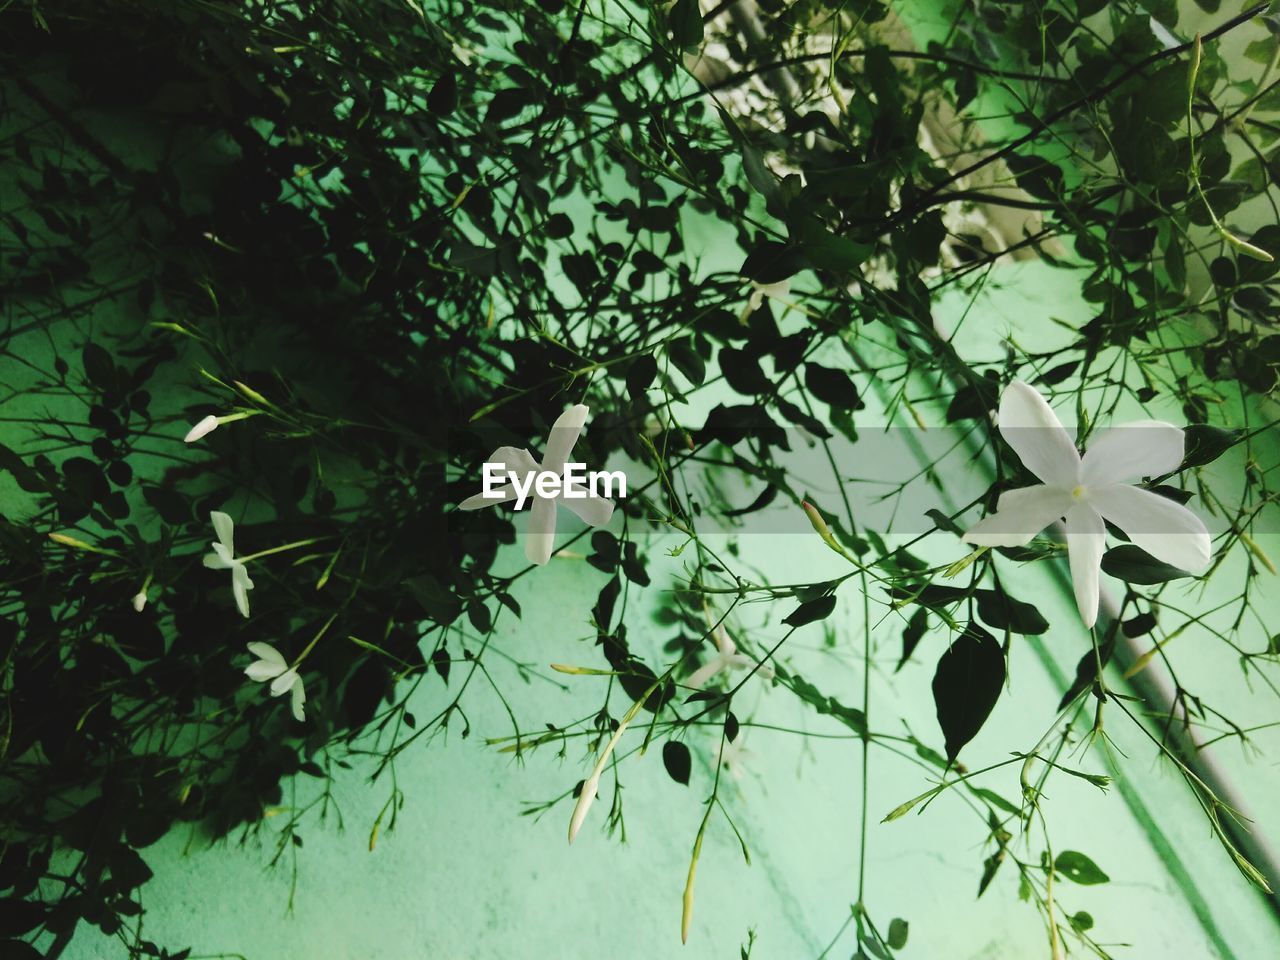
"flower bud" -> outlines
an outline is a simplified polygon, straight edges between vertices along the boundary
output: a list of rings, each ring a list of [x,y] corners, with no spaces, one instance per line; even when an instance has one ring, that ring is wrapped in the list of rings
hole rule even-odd
[[[184,438],[184,442],[189,443],[196,441],[203,438],[214,430],[219,426],[220,422],[219,418],[213,415],[208,415],[201,420],[190,429]]]

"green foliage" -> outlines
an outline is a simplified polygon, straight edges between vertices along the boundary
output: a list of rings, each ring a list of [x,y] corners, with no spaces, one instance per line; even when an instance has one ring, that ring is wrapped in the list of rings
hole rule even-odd
[[[755,584],[702,541],[699,530],[805,500],[807,482],[786,466],[797,439],[860,441],[868,397],[887,396],[893,415],[941,419],[1001,455],[989,502],[1018,469],[989,428],[1002,385],[1015,376],[1063,391],[1095,422],[1125,399],[1174,402],[1192,423],[1177,484],[1232,452],[1251,456],[1253,438],[1221,411],[1242,390],[1271,396],[1280,362],[1273,264],[1239,245],[1280,254],[1280,225],[1244,230],[1251,195],[1275,193],[1277,95],[1220,58],[1214,43],[1259,11],[1220,17],[1192,74],[1190,40],[1166,48],[1150,22],[1177,29],[1174,3],[1026,5],[979,0],[958,11],[948,44],[901,50],[882,2],[763,4],[759,31],[686,0],[599,22],[594,8],[549,2],[278,4],[257,0],[107,4],[73,0],[1,8],[4,178],[6,385],[30,397],[0,449],[6,512],[0,524],[0,654],[4,668],[0,794],[7,955],[57,955],[82,920],[154,956],[134,930],[150,870],[140,853],[175,822],[200,822],[214,837],[253,827],[299,771],[323,779],[351,748],[381,756],[380,775],[408,745],[450,724],[471,731],[461,703],[473,675],[489,681],[495,635],[523,610],[512,591],[528,572],[494,573],[499,548],[515,539],[509,514],[454,511],[494,447],[538,445],[566,402],[593,405],[584,459],[631,458],[655,478],[621,506],[622,526],[576,544],[602,580],[583,657],[609,681],[589,720],[515,736],[517,750],[579,737],[594,750],[617,729],[615,697],[643,708],[672,779],[691,783],[689,728],[713,721],[731,743],[751,721],[734,688],[686,697],[677,688],[707,655],[711,623],[749,598],[777,604],[770,621],[849,648],[841,614],[867,600],[904,606],[899,669],[947,635],[931,683],[945,754],[911,737],[919,761],[940,777],[957,773],[1002,693],[1008,651],[1059,626],[1000,583],[1004,563],[1047,556],[1039,544],[972,558],[970,581],[936,582],[938,571],[848,510],[826,515],[831,545],[857,572],[801,587]],[[933,315],[939,296],[979,289],[1000,258],[1027,255],[1072,272],[1092,316],[1051,351],[1011,342],[996,356],[967,360]],[[217,509],[235,514],[238,550],[254,560],[253,617],[238,618],[224,578],[200,566]],[[277,643],[307,681],[307,720],[243,681],[246,642]],[[867,715],[786,669],[780,645],[776,686],[868,750],[884,746]],[[646,588],[668,589],[669,661],[627,636]],[[691,495],[684,480],[710,455],[754,494],[720,506]],[[1184,576],[1125,544],[1106,553],[1104,570],[1138,588]],[[1082,653],[1064,708],[1101,685],[1115,635]],[[675,566],[646,553],[635,533],[648,521],[689,537]],[[994,244],[959,225],[977,206],[981,224],[1011,212],[1035,214]],[[908,923],[894,918],[882,938],[858,915],[859,943],[872,953],[903,949]],[[1064,851],[1053,868],[1078,884],[1108,879],[1087,857]],[[1006,860],[1007,831],[997,818],[980,882],[981,894]],[[444,706],[420,723],[403,698],[428,683]],[[204,415],[234,417],[195,445],[176,441]],[[970,786],[979,815],[1012,816],[997,793]],[[998,136],[983,141],[967,112],[1004,116]],[[735,239],[726,270],[702,244],[707,235]],[[1156,630],[1154,606],[1124,623],[1127,638]],[[751,305],[752,286],[785,280],[792,292]],[[954,109],[955,150],[927,143]],[[934,510],[949,546],[967,521]],[[50,866],[59,850],[77,857],[69,877]],[[776,641],[743,637],[757,663]],[[743,94],[754,83],[770,93],[762,110]],[[1070,926],[1085,939],[1093,918],[1077,912]],[[1241,506],[1236,540],[1254,516]]]

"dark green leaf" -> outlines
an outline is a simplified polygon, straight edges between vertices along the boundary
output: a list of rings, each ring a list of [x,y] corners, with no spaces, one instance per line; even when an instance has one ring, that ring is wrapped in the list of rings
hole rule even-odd
[[[438,117],[446,117],[453,113],[458,103],[458,93],[456,75],[453,70],[446,70],[433,85],[428,95],[427,104],[429,111]]]
[[[115,366],[109,353],[102,346],[91,342],[84,347],[82,359],[86,377],[91,386],[100,391],[107,392],[113,390],[116,384]]]
[[[573,232],[573,224],[570,218],[564,213],[556,213],[549,217],[543,227],[544,233],[548,238],[557,240],[569,237]]]
[[[837,600],[833,594],[803,603],[781,621],[788,626],[799,627],[814,622],[826,619],[834,610]]]
[[[1188,572],[1177,568],[1156,559],[1134,544],[1123,544],[1107,551],[1102,558],[1101,567],[1104,572],[1128,583],[1140,585],[1153,585],[1193,575]]]
[[[774,386],[763,373],[757,356],[744,350],[730,347],[721,348],[718,358],[720,367],[726,381],[736,392],[747,396],[770,392]]]
[[[902,642],[902,653],[898,663],[895,668],[895,672],[901,669],[910,658],[916,647],[928,628],[927,609],[922,606],[916,609],[903,631]]]
[[[987,858],[984,862],[984,867],[978,890],[977,895],[980,898],[988,887],[1004,859],[1004,851],[998,851],[996,853]]]
[[[1001,590],[984,590],[976,591],[978,614],[985,623],[994,628],[1005,629],[1024,635],[1040,635],[1048,630],[1049,624],[1034,605],[1017,600]]]
[[[1110,878],[1088,857],[1081,853],[1074,851],[1067,850],[1059,853],[1056,858],[1054,864],[1055,870],[1074,882],[1084,885],[1094,885],[1108,882]]]
[[[689,749],[684,743],[672,740],[668,740],[663,746],[662,755],[664,766],[672,779],[681,784],[688,785],[691,771],[691,757]]]
[[[932,685],[938,721],[945,737],[948,762],[954,762],[960,750],[976,736],[997,703],[1005,680],[1005,660],[1001,646],[988,632],[971,623],[939,660]]]
[[[1122,623],[1122,629],[1126,637],[1133,638],[1147,634],[1154,630],[1157,624],[1156,616],[1149,612],[1134,617]]]
[[[703,37],[703,23],[699,0],[678,0],[669,11],[669,20],[673,41],[677,47],[686,49],[696,47],[701,44]]]
[[[1183,462],[1179,469],[1182,470],[1207,464],[1217,459],[1242,440],[1243,436],[1239,431],[1220,428],[1208,424],[1196,423],[1188,425],[1184,430],[1185,450]]]
[[[705,379],[705,363],[693,347],[690,338],[675,341],[668,346],[668,355],[672,363],[694,386],[700,386]]]
[[[862,407],[858,391],[848,374],[842,370],[828,368],[809,361],[805,366],[805,385],[812,396],[838,409],[849,410],[856,410]]]
[[[890,921],[886,938],[886,942],[891,949],[899,950],[905,947],[908,937],[909,926],[907,921],[900,918],[895,918]]]

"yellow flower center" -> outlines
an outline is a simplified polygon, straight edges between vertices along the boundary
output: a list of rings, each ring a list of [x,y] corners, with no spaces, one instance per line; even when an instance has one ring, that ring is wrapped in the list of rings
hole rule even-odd
[[[1086,493],[1086,488],[1082,485],[1077,485],[1071,492],[1072,498],[1078,500],[1084,497]]]

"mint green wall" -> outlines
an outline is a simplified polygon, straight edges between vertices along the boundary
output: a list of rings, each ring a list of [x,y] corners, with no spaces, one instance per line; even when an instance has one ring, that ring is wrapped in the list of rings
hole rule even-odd
[[[602,825],[616,785],[608,776],[583,832],[571,848],[564,839],[571,805],[563,801],[540,819],[520,816],[524,802],[555,798],[588,772],[590,760],[576,744],[561,758],[552,745],[518,759],[484,742],[513,732],[506,711],[491,691],[478,685],[465,704],[473,733],[416,745],[400,758],[394,774],[406,804],[370,851],[369,834],[392,789],[388,776],[371,785],[372,764],[342,772],[333,788],[339,816],[305,821],[302,849],[289,848],[273,869],[274,835],[285,814],[266,818],[259,834],[210,847],[197,828],[179,829],[143,853],[157,877],[143,889],[145,937],[167,946],[194,946],[194,956],[241,956],[250,960],[456,958],[734,958],[754,928],[756,958],[816,957],[839,931],[857,895],[861,777],[859,744],[785,695],[755,680],[740,704],[742,720],[808,731],[811,738],[746,726],[744,772],[724,798],[752,853],[749,867],[723,817],[714,817],[703,848],[690,943],[679,947],[680,897],[718,739],[689,740],[696,761],[691,787],[676,785],[664,773],[658,749],[623,766],[627,843],[606,836]],[[1090,912],[1099,941],[1135,944],[1115,952],[1127,958],[1212,957],[1251,960],[1269,955],[1279,936],[1275,914],[1241,877],[1212,837],[1189,793],[1133,728],[1116,716],[1108,725],[1116,751],[1081,750],[1071,765],[1119,778],[1109,794],[1064,775],[1050,780],[1045,807],[1055,848],[1081,849],[1113,878],[1096,888],[1059,884],[1060,910]],[[1031,905],[1018,903],[1013,872],[1004,868],[982,900],[975,900],[985,828],[958,793],[947,793],[923,814],[881,825],[883,814],[931,784],[911,759],[875,750],[868,779],[867,907],[881,926],[897,915],[912,924],[906,957],[976,960],[1050,956],[1042,922]],[[493,658],[494,675],[522,722],[570,722],[594,707],[598,678],[554,675],[552,661],[598,666],[586,619],[602,576],[576,557],[560,557],[517,586],[524,619],[503,618],[495,644],[534,674],[525,683],[514,663]],[[1014,594],[1034,598],[1057,628],[1039,641],[1014,640],[1009,689],[965,761],[974,768],[1029,748],[1046,726],[1085,643],[1068,594],[1047,568],[1007,569]],[[994,356],[1005,332],[1040,343],[1054,331],[1045,319],[1086,320],[1070,275],[1032,263],[999,267],[962,331],[965,356]],[[872,728],[892,733],[902,719],[926,741],[938,739],[929,684],[943,636],[927,636],[916,659],[894,676],[901,624],[872,607]],[[846,587],[835,620],[838,642],[827,648],[817,625],[797,635],[786,649],[788,665],[846,703],[861,704],[863,628],[860,599]],[[761,580],[819,580],[845,571],[811,535],[737,537],[744,564],[758,567]],[[1234,743],[1215,750],[1235,776],[1263,831],[1280,838],[1277,768],[1249,763]],[[1190,634],[1176,646],[1208,693],[1226,696],[1242,688],[1220,647]],[[744,607],[738,625],[763,643],[780,636],[777,605]],[[64,955],[72,960],[123,956],[121,945],[85,928]],[[656,651],[668,635],[637,612],[628,617],[635,649]],[[1016,801],[1017,766],[992,773],[982,784]],[[710,236],[689,249],[726,251],[726,263],[701,262],[703,270],[737,267],[731,244]],[[435,678],[417,693],[412,709],[425,716],[443,703]],[[935,537],[926,558],[943,563],[963,555],[958,543]],[[969,302],[958,296],[939,307],[938,319],[954,329]],[[1273,701],[1234,699],[1232,708],[1265,716]],[[884,418],[874,396],[859,422],[870,429]],[[293,804],[303,806],[318,786],[302,776]],[[679,575],[679,560],[657,560],[652,571]],[[846,933],[829,956],[848,957],[855,947]],[[507,570],[523,565],[518,546],[504,560]],[[647,599],[672,582],[656,579]],[[661,559],[663,540],[648,551]]]
[[[144,853],[157,878],[143,890],[146,936],[167,945],[194,945],[196,954],[276,958],[566,958],[733,957],[755,928],[757,957],[817,957],[839,928],[856,898],[861,749],[836,726],[797,706],[793,698],[754,681],[735,707],[744,721],[801,729],[829,740],[745,727],[745,771],[724,799],[752,852],[748,867],[727,824],[715,817],[703,848],[690,942],[679,948],[680,897],[717,739],[689,740],[697,760],[690,788],[669,781],[657,750],[623,766],[627,843],[619,844],[602,830],[615,785],[609,776],[576,844],[567,845],[568,801],[538,819],[519,816],[523,802],[552,799],[586,774],[590,761],[576,744],[561,759],[547,746],[518,761],[483,742],[513,732],[506,711],[489,691],[478,687],[466,703],[473,734],[417,745],[401,757],[395,774],[407,800],[396,825],[369,851],[369,832],[392,787],[387,779],[368,785],[369,766],[342,773],[334,790],[345,827],[309,821],[296,854],[297,882],[290,914],[292,847],[272,870],[273,829],[284,817],[267,817],[261,836],[207,848],[198,831],[178,830]],[[1090,912],[1100,941],[1134,943],[1120,955],[1141,960],[1173,956],[1259,959],[1277,941],[1276,919],[1212,839],[1191,797],[1131,726],[1116,715],[1106,727],[1117,747],[1110,761],[1094,748],[1063,762],[1123,780],[1107,794],[1068,776],[1050,780],[1045,809],[1055,849],[1078,849],[1094,858],[1113,880],[1095,888],[1058,884],[1059,909]],[[1043,926],[1033,907],[1018,902],[1013,871],[1003,869],[983,899],[975,901],[985,829],[958,793],[947,793],[923,814],[881,825],[883,814],[931,784],[912,760],[875,750],[870,761],[866,903],[878,924],[900,915],[912,924],[904,957],[1001,958],[1049,956]],[[524,619],[504,618],[495,641],[499,650],[539,675],[522,684],[514,665],[493,659],[495,678],[526,727],[545,719],[565,724],[593,707],[602,679],[552,674],[549,662],[599,666],[585,618],[602,576],[571,555],[518,583]],[[1009,689],[965,759],[972,769],[1025,749],[1053,719],[1054,706],[1087,640],[1067,594],[1044,565],[1007,571],[1014,594],[1035,599],[1056,628],[1039,641],[1014,639]],[[943,635],[926,636],[917,658],[894,676],[901,626],[893,617],[873,631],[872,728],[892,733],[900,718],[927,741],[937,737],[929,684]],[[834,624],[839,642],[827,649],[819,625],[798,634],[784,652],[789,666],[847,703],[860,704],[862,632],[859,597],[845,589]],[[783,583],[826,578],[842,572],[841,562],[809,535],[738,536],[743,565]],[[987,317],[1037,325],[1045,303],[1069,300],[1063,275],[1030,263],[1006,269],[979,304]],[[763,644],[780,636],[777,607],[749,604],[737,623]],[[637,612],[628,619],[635,649],[656,648],[668,635]],[[66,955],[73,960],[120,954],[93,931],[84,931]],[[982,785],[1017,800],[1017,765],[984,777]],[[1241,767],[1258,798],[1275,793],[1276,770]],[[440,705],[443,693],[435,680],[421,689],[412,709],[424,716]],[[932,561],[958,558],[960,545],[937,538]],[[1260,828],[1276,832],[1274,807],[1259,802]],[[297,785],[299,806],[316,784],[304,776]],[[524,566],[517,546],[498,569]],[[1235,667],[1216,658],[1205,669],[1222,675]],[[847,936],[829,956],[853,953]],[[678,559],[653,565],[676,576]],[[873,406],[860,420],[870,428],[879,413]]]

